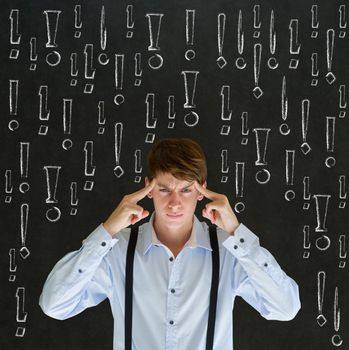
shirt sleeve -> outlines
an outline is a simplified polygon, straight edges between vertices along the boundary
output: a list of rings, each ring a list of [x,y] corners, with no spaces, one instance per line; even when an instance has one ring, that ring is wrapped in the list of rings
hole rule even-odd
[[[300,309],[299,289],[297,283],[284,272],[270,252],[266,249],[260,246],[258,237],[241,222],[234,234],[225,239],[222,244],[235,258],[233,269],[232,283],[233,293],[240,296],[253,307],[265,318],[269,320],[276,320],[285,321],[293,319]]]
[[[39,299],[39,304],[45,314],[51,317],[62,320],[73,316],[81,312],[85,309],[96,305],[106,298],[112,285],[112,280],[109,271],[109,267],[105,257],[111,248],[117,243],[118,239],[113,237],[104,229],[102,222],[83,242],[82,246],[79,250],[71,252],[58,261],[48,276]]]

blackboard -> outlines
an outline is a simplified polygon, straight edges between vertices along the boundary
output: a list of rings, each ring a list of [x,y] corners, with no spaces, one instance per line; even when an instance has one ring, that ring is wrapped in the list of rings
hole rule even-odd
[[[347,204],[348,146],[347,83],[349,76],[348,3],[328,1],[308,2],[297,0],[256,2],[252,1],[86,1],[1,1],[1,165],[1,323],[0,349],[111,349],[113,321],[107,301],[67,321],[57,321],[43,314],[38,304],[43,283],[55,263],[67,252],[79,249],[82,240],[101,222],[105,220],[123,196],[140,188],[147,174],[146,155],[153,143],[165,137],[190,137],[202,145],[208,161],[208,188],[227,195],[238,219],[259,236],[262,245],[270,250],[286,273],[299,283],[302,307],[296,318],[289,322],[267,321],[240,299],[236,301],[234,311],[234,349],[298,349],[321,350],[336,347],[348,349],[349,321],[347,248],[348,208]],[[197,215],[202,222],[201,210],[207,201],[198,202]],[[153,209],[151,200],[146,199],[141,203],[149,210]]]

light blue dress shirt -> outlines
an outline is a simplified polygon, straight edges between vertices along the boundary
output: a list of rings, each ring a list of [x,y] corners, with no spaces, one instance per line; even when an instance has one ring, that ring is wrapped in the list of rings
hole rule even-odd
[[[139,234],[134,259],[134,278],[132,350],[205,350],[209,307],[212,265],[211,248],[207,224],[198,220],[194,214],[192,232],[190,238],[175,259],[169,248],[158,240],[153,227],[154,212],[149,221],[139,226]],[[285,274],[271,254],[264,248],[260,246],[258,237],[241,222],[233,236],[217,227],[220,256],[220,273],[213,350],[231,350],[233,346],[233,324],[232,311],[235,297],[240,296],[260,313],[265,318],[271,320],[292,320],[300,308],[299,292],[297,283]],[[65,319],[73,316],[109,297],[114,323],[114,350],[124,350],[125,264],[130,228],[123,229],[112,238],[101,223],[84,241],[81,248],[64,256],[55,266],[49,275],[43,288],[39,303],[43,311],[48,315],[57,319]]]

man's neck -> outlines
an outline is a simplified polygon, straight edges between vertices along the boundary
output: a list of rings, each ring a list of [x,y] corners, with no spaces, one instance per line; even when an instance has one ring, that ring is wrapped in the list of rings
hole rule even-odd
[[[170,227],[166,225],[162,222],[156,219],[156,215],[155,214],[153,223],[154,229],[159,240],[173,251],[176,250],[181,250],[184,245],[190,238],[193,226],[193,219],[190,223],[185,223],[181,226],[177,227]]]

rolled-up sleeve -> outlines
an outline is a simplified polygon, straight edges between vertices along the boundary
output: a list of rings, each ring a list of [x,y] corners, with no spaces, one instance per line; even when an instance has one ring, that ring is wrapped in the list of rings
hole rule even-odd
[[[301,306],[299,296],[299,289],[297,283],[283,271],[271,253],[266,249],[260,246],[259,239],[251,230],[247,228],[244,224],[240,223],[234,234],[225,239],[222,244],[235,258],[232,274],[232,290],[234,295],[240,296],[253,307],[265,318],[269,320],[276,320],[285,321],[293,319],[298,312]]]
[[[107,297],[112,286],[112,281],[108,264],[105,257],[114,245],[118,242],[118,238],[112,238],[101,223],[83,242],[82,246],[79,250],[71,252],[58,261],[48,276],[45,283],[39,300],[39,304],[45,314],[56,319],[65,319],[73,316],[81,312],[85,309],[96,305],[102,301]]]

